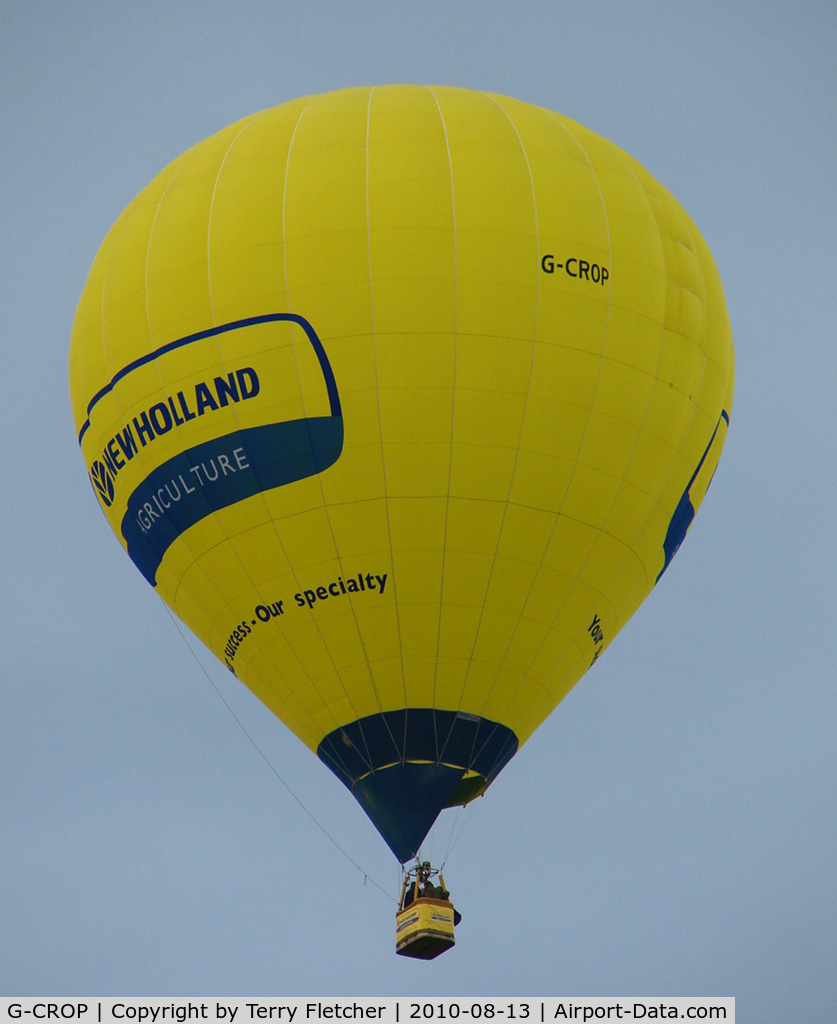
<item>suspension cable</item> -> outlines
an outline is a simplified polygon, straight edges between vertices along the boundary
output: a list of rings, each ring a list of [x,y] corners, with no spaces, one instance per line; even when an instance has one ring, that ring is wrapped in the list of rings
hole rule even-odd
[[[397,900],[361,867],[330,833],[307,807],[286,781],[247,729],[219,688],[198,656],[168,605],[164,603],[166,610],[177,631],[206,679],[227,710],[255,750],[276,778],[302,810],[322,833],[337,849],[364,877],[364,883],[370,882],[391,901],[397,904]]]

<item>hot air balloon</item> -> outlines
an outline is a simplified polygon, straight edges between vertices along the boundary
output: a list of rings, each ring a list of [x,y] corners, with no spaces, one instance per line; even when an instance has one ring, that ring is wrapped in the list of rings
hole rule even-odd
[[[685,211],[645,169],[615,145],[562,115],[503,96],[455,88],[408,86],[350,89],[302,98],[240,120],[176,158],[129,204],[103,242],[82,293],[71,333],[70,388],[78,440],[100,506],[130,558],[171,609],[347,786],[402,865],[413,859],[440,811],[480,795],[619,632],[670,564],[710,483],[724,445],[732,402],[733,346],[721,283],[707,245]]]

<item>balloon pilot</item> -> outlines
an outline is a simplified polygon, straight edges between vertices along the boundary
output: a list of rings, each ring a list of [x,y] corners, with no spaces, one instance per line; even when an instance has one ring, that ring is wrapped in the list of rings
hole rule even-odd
[[[400,955],[422,959],[433,959],[455,944],[454,929],[463,917],[453,906],[440,869],[433,869],[429,861],[421,861],[417,859],[415,865],[405,871],[396,919],[396,952]],[[438,876],[438,882],[434,882],[434,876]]]

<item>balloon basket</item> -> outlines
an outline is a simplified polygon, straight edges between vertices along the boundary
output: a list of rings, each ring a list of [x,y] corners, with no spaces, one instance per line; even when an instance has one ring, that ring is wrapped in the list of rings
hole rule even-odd
[[[412,902],[406,909],[398,911],[396,915],[396,951],[398,955],[427,960],[435,958],[455,944],[454,929],[454,909],[451,903],[446,900],[420,897]]]

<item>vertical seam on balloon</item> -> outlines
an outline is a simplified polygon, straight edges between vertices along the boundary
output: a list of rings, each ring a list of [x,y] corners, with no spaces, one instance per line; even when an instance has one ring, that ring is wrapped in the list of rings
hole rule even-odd
[[[645,564],[636,552],[634,546],[644,533],[650,521],[650,514],[638,528],[632,543],[627,545],[628,550],[615,568],[602,593],[603,600],[607,600],[606,596],[614,580],[631,554],[635,554],[645,572],[647,592],[654,587],[649,577]],[[675,461],[664,486],[661,491],[665,490],[677,469],[677,464],[691,430],[697,408],[697,401],[694,400],[689,425],[685,428],[680,446],[676,451]],[[662,236],[662,231],[660,223],[650,199],[650,195],[632,165],[626,162],[627,168],[633,176],[646,199],[649,209]],[[653,403],[653,390],[639,429],[637,440],[628,463],[629,467],[636,453],[642,433]],[[657,368],[654,375],[654,383],[659,382],[659,371],[662,359],[664,337],[661,342]],[[703,361],[698,388],[698,394],[702,388],[706,364],[706,352],[703,350]],[[623,476],[605,519],[612,509],[625,481]],[[666,271],[666,291],[671,287],[670,274]],[[703,281],[703,267],[698,258],[698,267]],[[663,257],[667,268],[668,262],[663,245]],[[652,495],[655,505],[659,505],[659,498]],[[704,339],[706,331],[706,326],[704,322]],[[664,325],[663,334],[667,331]]]
[[[210,252],[210,243],[213,207],[222,172],[230,152],[245,131],[263,114],[248,118],[229,144],[219,165],[214,184],[207,227],[207,282],[210,306],[214,323],[216,319],[213,297]],[[295,692],[291,683],[280,669],[275,657],[268,658],[263,644],[254,636],[255,642],[254,647],[273,667],[284,691],[284,700],[276,705],[280,715]],[[256,595],[262,596],[262,589],[256,583],[236,549],[233,537],[228,535],[217,513],[212,514],[233,554]],[[281,636],[287,650],[298,665],[313,690],[319,697],[322,707],[329,713],[328,705],[307,668],[287,636],[281,631]],[[281,549],[290,565],[281,537],[269,509],[264,493],[261,489],[259,492]],[[227,610],[226,602],[222,600],[220,608],[212,622],[212,630],[218,620]],[[219,335],[216,340],[219,362],[224,365]],[[234,406],[232,411],[237,429],[239,425],[238,410]],[[307,720],[317,726],[310,712],[306,711]],[[295,580],[299,583],[296,571],[292,570]],[[324,648],[329,649],[323,640]],[[251,651],[248,660],[254,655]],[[337,722],[332,713],[335,726]]]
[[[146,245],[146,251],[144,269],[144,293],[146,320],[150,349],[153,353],[155,348],[149,301],[148,280],[151,245],[158,217],[164,201],[172,185],[184,166],[185,156],[179,162],[175,170],[161,194],[156,206]],[[216,594],[223,605],[223,597],[200,564],[197,557],[184,536],[183,543],[191,558],[190,567],[196,566],[203,574],[209,586]],[[171,597],[173,605],[177,607],[179,594],[182,582],[182,576],[174,588]],[[159,364],[155,359],[155,366],[161,388],[163,385],[162,373]],[[115,396],[118,405],[119,398]]]
[[[146,245],[143,279],[146,319],[150,348],[154,350],[148,303],[148,261],[150,250],[151,237],[160,207],[169,188],[181,169],[183,161],[181,156],[158,200]],[[100,305],[100,340],[102,348],[102,354],[106,377],[113,377],[110,368],[105,337],[105,295],[116,248],[116,239],[114,239],[107,265],[102,278],[102,287]],[[119,399],[117,387],[111,387],[111,393],[120,412],[124,414],[124,408]],[[88,419],[90,414],[88,407]]]
[[[380,398],[374,306],[374,292],[372,266],[370,209],[370,142],[372,98],[375,90],[373,85],[369,90],[367,105],[365,150],[366,162],[365,190],[368,269],[369,273],[370,319],[372,347],[375,369],[376,398],[381,449],[381,456],[384,487],[384,503],[387,525],[387,535],[390,551],[392,551],[392,543],[387,480]],[[366,659],[374,696],[382,719],[403,764],[406,752],[404,739],[400,746],[394,736],[384,711],[376,683],[373,670],[362,635],[359,630],[362,645]],[[404,705],[407,706],[406,680],[404,671],[403,650],[397,588],[394,589],[394,603],[398,636],[402,686],[404,694]]]
[[[155,351],[154,338],[148,296],[148,272],[152,237],[161,207],[170,188],[184,165],[186,154],[179,162],[158,200],[148,235],[144,267],[144,291],[146,322],[150,348],[151,352]],[[203,574],[209,586],[222,601],[222,596],[215,585],[206,574],[184,536],[183,543],[191,558],[189,567],[196,566]],[[171,601],[176,609],[178,601],[178,596],[182,582],[182,576],[171,594]],[[163,384],[161,371],[159,365],[155,359],[155,365],[161,388]],[[113,392],[118,405],[122,408],[116,393],[117,389],[113,388]],[[102,323],[104,328],[104,318],[102,314]]]
[[[600,183],[589,155],[577,137],[563,121],[556,116],[552,115],[561,128],[570,136],[578,147],[585,159],[599,194],[607,239],[608,247],[608,258],[612,263],[612,246],[606,205]],[[605,323],[602,335],[602,342],[599,357],[599,368],[587,418],[581,440],[579,444],[579,455],[584,443],[592,416],[601,379],[602,366],[608,333],[612,291],[612,286],[608,283],[608,296]],[[556,515],[560,516],[573,481],[579,460],[577,455],[574,465],[564,496],[561,507]]]
[[[116,249],[116,238],[114,238],[106,269],[103,275],[100,305],[100,339],[106,378],[112,378],[108,356],[105,335],[105,296]],[[150,248],[151,235],[162,202],[172,182],[179,172],[182,163],[181,159],[158,199],[151,227],[146,245],[146,253],[143,268],[143,278],[146,320],[150,345],[153,352],[153,336],[151,331],[148,307],[147,287],[148,279],[148,259]],[[116,386],[111,391],[121,412],[125,411],[119,402]],[[91,413],[88,407],[88,419]]]
[[[601,599],[609,604],[613,609],[613,605],[608,596],[611,587],[626,562],[632,555],[637,558],[645,574],[647,593],[650,581],[644,562],[639,557],[634,546],[647,527],[650,517],[646,517],[644,521],[638,528],[635,535],[630,542],[625,542],[626,551],[612,572],[610,578],[601,590]],[[624,161],[624,166],[635,180],[644,197],[650,212],[659,230],[660,226],[659,220],[651,203],[649,194],[633,167],[628,161]],[[644,425],[647,421],[653,401],[653,389],[652,394],[647,403],[642,423],[639,428],[635,445],[628,462],[629,467],[635,455],[644,429]],[[603,520],[603,524],[613,507],[624,483],[624,476],[619,485],[609,508]],[[661,337],[657,366],[653,380],[657,382],[662,357],[663,345],[663,340]],[[599,540],[597,536],[582,566],[587,562]],[[547,677],[547,682],[556,677],[558,665]],[[667,260],[664,244],[661,244],[664,263],[667,267]],[[582,649],[576,638],[571,639],[580,652]],[[670,286],[668,272],[666,272],[666,292]],[[614,630],[613,635],[620,628],[623,623],[617,623]],[[684,432],[683,439],[684,443],[691,427]],[[659,504],[658,499],[652,495],[655,504]],[[676,464],[669,475],[669,481],[675,469]],[[666,328],[663,324],[663,335]],[[695,412],[693,408],[692,420]],[[681,442],[680,452],[683,446]]]
[[[602,525],[596,529],[596,534],[588,552],[583,561],[575,581],[570,588],[565,598],[557,610],[550,626],[541,643],[533,654],[525,673],[528,674],[544,646],[547,640],[552,633],[556,622],[570,596],[577,585],[577,581],[590,558],[598,543],[600,535],[604,532],[603,526],[613,507],[624,482],[624,475],[618,485],[616,491],[609,507],[602,520]],[[627,549],[617,568],[612,574],[608,582],[603,588],[600,593],[601,600],[606,602],[612,606],[611,602],[607,599],[607,594],[612,583],[631,554],[636,554],[630,544],[625,544]],[[553,695],[550,686],[550,681],[558,676],[560,667],[566,659],[566,653],[547,676],[542,684],[551,700]],[[579,146],[593,172],[599,192],[602,197],[602,203],[605,213],[606,225],[607,221],[606,208],[603,195],[597,178],[588,155],[574,134],[566,126],[561,124]],[[636,452],[642,432],[642,425],[637,432],[637,437],[634,448],[628,461],[629,466]],[[568,637],[573,645],[577,648],[584,657],[584,652],[576,637]],[[643,424],[647,419],[648,414],[653,398],[653,393],[648,402],[643,419]],[[612,257],[609,228],[608,229],[608,239],[609,257],[612,263]],[[608,320],[610,307],[611,295],[610,286],[609,285],[608,304]],[[658,355],[658,369],[662,353],[662,343]],[[648,202],[647,193],[642,189],[643,194]],[[592,414],[592,406],[595,401],[595,392],[592,404],[591,402],[591,416]],[[554,532],[554,528],[550,535],[550,543]],[[626,164],[632,174],[634,170]],[[602,361],[604,358],[604,346],[602,352]],[[648,582],[647,571],[646,573],[646,582]],[[663,249],[663,257],[665,261],[665,254]],[[653,216],[653,210],[649,204]],[[556,526],[558,519],[556,516]],[[642,565],[644,571],[644,565]]]
[[[170,188],[183,167],[187,153],[179,163],[174,173],[168,182],[158,201],[148,236],[144,272],[144,294],[145,302],[146,322],[151,352],[155,350],[149,300],[148,278],[151,246],[152,239],[162,205]],[[185,535],[181,537],[183,545],[189,553],[191,560],[189,567],[197,566],[203,574],[212,590],[214,590],[223,605],[223,600],[220,592],[204,571]],[[183,576],[181,576],[176,585],[172,594],[172,602],[176,610],[178,603],[178,596],[182,584]],[[162,374],[158,361],[154,360],[155,367],[161,387],[163,386]]]
[[[680,446],[676,451],[676,457],[662,492],[668,486],[677,470],[677,463],[682,455],[687,440],[691,433],[699,405],[696,397],[692,402],[692,409],[688,424],[684,430]],[[696,389],[698,396],[702,390],[708,356],[706,343],[708,322],[704,316],[702,338],[704,345],[698,347],[703,357],[699,381]],[[703,269],[703,265],[693,241],[687,217],[684,223],[689,239],[690,251],[695,255],[701,279],[703,294],[706,295],[706,283]],[[650,520],[650,515],[645,520],[637,532],[637,540],[644,533]],[[649,194],[631,166],[631,170],[647,198]],[[649,205],[659,226],[659,221],[649,198]],[[717,425],[711,424],[712,430],[717,429]],[[660,379],[655,374],[655,381]],[[656,582],[655,578],[652,588]],[[679,287],[683,287],[682,282]]]
[[[634,546],[644,533],[650,520],[650,516],[646,516],[622,559],[615,568],[602,594],[604,600],[614,581],[631,553],[636,553]],[[626,165],[644,195],[649,208],[662,237],[661,225],[651,202],[648,191],[631,164],[626,161]],[[654,396],[652,389],[635,445],[628,463],[628,469],[634,458],[650,412]],[[673,465],[666,483],[666,487],[676,469],[676,464],[682,452],[683,446],[690,432],[697,404],[695,401],[689,425],[685,430]],[[655,384],[660,381],[659,374],[665,340],[666,327],[664,323],[657,365],[653,379]],[[668,260],[663,242],[663,257],[666,268],[666,293],[671,287],[671,276],[668,270]],[[653,589],[653,583],[649,577],[645,564],[637,554],[646,578],[646,593]],[[618,488],[607,514],[609,515],[624,483],[624,476]],[[700,390],[705,369],[705,355],[701,372],[701,383],[697,389]],[[652,496],[655,505],[659,505],[659,496]]]
[[[252,123],[255,118],[251,117],[244,123],[228,145],[219,165],[213,186],[207,222],[206,241],[207,283],[211,315],[213,326],[217,326],[217,322],[212,291],[212,276],[210,254],[210,241],[214,208],[220,178],[230,153],[238,140],[244,132]],[[220,359],[222,358],[220,342],[220,336],[216,336],[216,345]]]
[[[114,256],[115,240],[102,279],[99,313],[100,317],[100,339],[105,377],[112,379],[113,375],[110,370],[105,337],[105,298],[108,280]],[[121,413],[124,413],[114,386],[112,390],[114,398]],[[91,411],[88,407],[88,422],[90,422]]]
[[[291,306],[287,260],[286,229],[286,205],[291,156],[299,127],[304,116],[316,97],[311,97],[300,112],[295,123],[288,146],[282,189],[282,247],[283,275],[287,304],[287,312],[292,312]],[[312,615],[312,619],[339,681],[352,713],[357,717],[357,711],[334,661],[332,653],[324,638],[317,622]],[[314,690],[320,698],[323,708],[331,717],[337,728],[340,724],[306,669],[307,675]],[[305,404],[295,346],[293,342],[294,325],[291,324],[292,345],[303,407],[305,412]],[[293,565],[287,554],[276,520],[270,515],[275,534],[289,565]],[[323,495],[323,506],[334,542],[334,534]],[[292,566],[292,573],[297,585],[301,587],[296,568]],[[335,544],[335,551],[339,560],[339,553]],[[320,479],[321,496],[323,493],[322,483]],[[301,659],[295,654],[301,665]],[[368,748],[366,753],[369,758]]]
[[[569,135],[584,157],[599,194],[607,239],[608,259],[612,263],[612,246],[606,205],[600,183],[590,158],[580,141],[559,116],[548,112],[552,120]],[[556,622],[577,583],[577,577],[558,609],[540,644],[530,659],[525,672],[521,673],[519,682],[510,695],[503,713],[512,705],[525,681],[530,678],[529,674],[540,652],[552,633]],[[533,577],[529,592],[523,605],[522,619],[528,604],[538,576],[543,566],[543,559],[551,544],[566,501],[579,460],[577,455],[573,468],[561,505],[555,514],[552,528],[543,550],[538,570]],[[608,298],[597,379],[579,449],[579,454],[584,442],[591,417],[599,384],[607,339],[612,291],[608,284]],[[534,682],[550,696],[550,691],[544,682],[529,680]],[[511,646],[511,640],[509,645],[504,660]]]
[[[612,510],[624,484],[624,474],[617,486],[612,500],[607,510],[602,518],[600,526],[596,527],[596,534],[582,563],[575,581],[571,586],[563,602],[556,612],[549,630],[544,639],[531,659],[527,668],[528,673],[541,651],[553,629],[558,617],[575,589],[583,571],[593,554],[599,542],[601,535],[605,532],[604,525],[609,515]],[[634,552],[630,544],[625,544],[627,549],[623,557],[619,562],[617,569],[612,573],[610,578],[607,583],[600,592],[600,599],[613,607],[611,603],[606,596],[613,581],[621,570],[626,561]],[[602,201],[603,208],[605,212],[605,219],[607,225],[607,219],[606,208],[603,195],[596,175],[589,157],[581,144],[573,132],[565,126],[564,127],[579,146],[593,173]],[[633,449],[627,463],[626,471],[632,462],[637,450],[642,433],[643,428],[641,424],[637,432],[637,437],[635,441]],[[558,666],[556,666],[548,675],[544,681],[544,686],[549,694],[550,692],[549,681],[556,677]],[[598,385],[601,375],[601,365],[600,367],[599,376],[591,405],[590,413],[588,416],[588,425],[592,416],[593,405],[595,404],[595,395],[598,389]],[[653,392],[648,401],[643,418],[642,424],[646,422],[653,399]],[[570,637],[571,641],[583,656],[584,652],[576,637]],[[650,210],[653,216],[653,209],[648,201],[648,197],[637,178],[637,182],[642,191]],[[608,228],[608,239],[609,259],[612,264],[612,254],[611,249],[609,227]],[[608,301],[608,322],[612,291],[609,284]],[[662,340],[661,342],[658,357],[657,370],[659,369],[662,353]],[[634,173],[629,164],[623,162],[630,172]],[[605,358],[603,345],[601,360],[603,364]],[[662,249],[663,261],[665,261],[665,251],[663,246]],[[584,629],[583,624],[579,629],[579,634]],[[648,577],[646,572],[646,584],[648,581]],[[640,559],[644,571],[645,568]],[[586,437],[586,426],[584,435]],[[656,370],[654,379],[656,379]]]
[[[506,118],[514,133],[525,163],[530,185],[535,232],[535,257],[533,264],[536,269],[534,314],[530,356],[529,376],[518,431],[517,444],[500,526],[485,591],[485,596],[478,623],[457,711],[461,709],[474,655],[482,628],[486,602],[493,578],[511,499],[518,462],[521,442],[533,377],[535,346],[537,337],[540,293],[540,281],[537,257],[540,251],[539,217],[534,179],[527,151],[519,131],[510,114],[494,95],[485,93]],[[503,664],[516,634],[516,626],[482,703],[480,714],[484,713],[503,668]],[[477,752],[472,747],[469,769]],[[492,730],[483,745],[491,738]],[[478,737],[475,733],[474,746]]]
[[[453,443],[456,400],[456,383],[458,359],[458,254],[455,185],[450,141],[446,123],[437,95],[432,87],[427,87],[433,97],[441,122],[444,135],[450,175],[453,234],[454,276],[454,358],[453,381],[451,392],[451,435],[449,451],[448,482],[445,500],[445,515],[443,541],[442,566],[439,597],[439,613],[437,627],[437,639],[432,698],[433,717],[437,764],[441,762],[441,755],[444,744],[440,748],[435,714],[437,691],[436,683],[439,667],[447,546],[447,533],[450,508],[453,456]],[[451,734],[449,730],[445,743]]]
[[[576,135],[561,118],[551,113],[552,117],[571,138],[583,155],[595,183],[600,198],[608,246],[608,261],[612,266],[612,243],[606,204],[601,186],[590,156]],[[587,420],[579,447],[580,452],[591,420],[600,381],[606,346],[609,326],[612,295],[612,285],[609,282],[605,326],[603,332],[599,368]],[[541,643],[529,662],[524,676],[527,676],[549,637],[553,632],[558,618],[578,583],[578,575],[557,611]],[[561,506],[556,515],[545,552],[551,543],[579,462],[577,456],[573,469]],[[540,684],[551,703],[552,693],[547,682],[555,675],[554,671]],[[597,542],[596,536],[582,565],[586,564]],[[570,637],[571,643],[583,652],[575,637]],[[565,655],[559,664],[565,660]]]
[[[243,134],[251,125],[258,115],[254,115],[244,122],[229,143],[218,166],[211,194],[206,233],[206,266],[208,297],[213,326],[217,326],[217,319],[214,302],[212,284],[211,247],[211,237],[214,208],[221,175],[231,151]],[[253,592],[261,597],[261,591],[235,547],[234,540],[224,528],[221,518],[216,511],[211,514],[221,532],[228,547],[238,562],[243,573],[250,582]],[[210,637],[219,619],[227,613],[228,606],[221,593],[220,607],[212,621],[210,628]],[[225,367],[220,341],[220,336],[216,336],[216,346],[220,367]],[[292,687],[275,665],[282,687],[290,693]],[[266,659],[264,646],[253,633],[254,647]],[[238,410],[234,405],[231,409],[236,429],[240,429]],[[308,674],[290,644],[286,646],[294,654],[304,673]],[[202,566],[199,566],[207,580],[210,580]],[[253,651],[248,653],[248,658],[252,659]]]
[[[284,283],[287,301],[287,311],[291,313],[290,293],[287,260],[287,248],[285,243],[286,223],[286,203],[291,154],[298,129],[304,115],[317,97],[312,97],[301,111],[293,130],[288,150],[283,187],[282,214],[282,242]],[[318,624],[311,615],[347,701],[355,720],[360,721],[360,717],[335,661],[331,650]],[[344,572],[343,560],[336,541],[321,476],[317,474],[324,514],[328,523],[336,558],[342,575]],[[353,601],[350,595],[349,603],[358,637],[371,679],[372,673]],[[370,770],[374,771],[372,758],[362,726],[359,726],[360,735],[366,749],[365,757],[353,742],[353,747]],[[311,679],[312,685],[320,698],[324,708],[334,721],[335,727],[340,728],[340,724],[314,683]],[[294,355],[304,412],[305,403],[295,346]],[[280,545],[284,548],[276,522],[272,520]],[[334,752],[345,768],[345,765],[335,747]],[[301,586],[295,570],[292,570],[298,586]],[[374,679],[372,683],[374,690]]]
[[[217,320],[212,289],[211,236],[214,207],[221,176],[231,151],[244,133],[260,115],[255,115],[246,119],[228,145],[218,166],[210,200],[206,232],[206,264],[208,296],[213,326],[217,326]],[[255,594],[262,598],[262,592],[235,546],[234,537],[227,533],[218,511],[213,511],[211,515],[224,538],[229,550],[238,562],[243,574],[249,581],[252,589]],[[221,606],[212,621],[210,635],[214,631],[217,621],[229,611],[227,603],[221,594]],[[215,339],[219,365],[224,369],[225,363],[221,347],[220,334]],[[283,687],[288,693],[292,692],[292,687],[276,665],[274,667]],[[267,658],[263,644],[259,642],[258,636],[253,633],[254,647],[263,657]],[[290,644],[285,640],[288,647],[313,685],[313,681]],[[240,431],[240,425],[237,406],[233,405],[231,409],[236,429]],[[252,659],[253,651],[248,652],[248,659]],[[264,501],[264,497],[260,489],[259,493]]]
[[[293,129],[288,146],[282,189],[282,247],[283,275],[287,304],[287,312],[292,312],[291,306],[287,260],[286,231],[286,205],[291,155],[298,130],[302,119],[316,98],[311,97],[300,112]],[[355,718],[359,717],[353,701],[347,689],[329,646],[316,619],[312,613],[311,618],[350,708]],[[293,652],[319,699],[324,710],[332,719],[336,728],[340,728],[340,723],[291,644],[286,640],[289,648]],[[267,511],[278,542],[286,558],[298,587],[302,588],[297,571],[287,553],[277,523],[267,507]],[[323,510],[328,521],[336,556],[342,570],[342,565],[325,499],[321,478],[318,473],[318,480],[323,501]],[[301,400],[305,412],[305,404],[295,347],[293,340],[294,325],[291,324],[292,347],[296,366]],[[371,767],[371,757],[367,745],[366,756],[355,747],[361,759]],[[361,736],[366,742],[361,729]]]
[[[144,267],[144,291],[146,322],[150,348],[151,352],[155,350],[154,340],[149,301],[149,268],[151,245],[154,232],[162,205],[174,181],[182,169],[184,160],[180,162],[172,176],[167,183],[158,201],[150,229],[149,229]],[[161,370],[155,359],[155,367],[162,388],[163,383]]]
[[[151,244],[159,213],[166,196],[175,179],[180,172],[185,162],[184,156],[166,186],[158,201],[148,236],[144,272],[144,292],[146,319],[150,348],[153,353],[155,349],[149,301],[148,279]],[[194,552],[185,536],[182,543],[189,553],[191,558],[190,567],[196,565],[203,571]],[[176,610],[178,602],[178,596],[182,582],[182,575],[172,594],[172,601]],[[155,368],[162,388],[163,384],[161,371],[158,362],[154,360]],[[220,599],[220,593],[211,581],[206,577],[209,584]]]
[[[213,324],[217,326],[217,320],[212,289],[211,246],[211,233],[214,208],[221,175],[231,151],[242,135],[254,122],[259,115],[254,115],[246,120],[229,144],[218,167],[213,188],[207,225],[206,249],[208,294]],[[249,579],[253,592],[261,597],[262,593],[236,549],[233,538],[227,534],[217,513],[212,513],[230,549],[237,560],[245,576]],[[283,689],[288,694],[293,692],[292,687],[273,659],[268,659],[264,645],[254,633],[254,648],[267,660],[272,664]],[[301,660],[287,639],[283,636],[287,648],[313,686],[313,681]],[[219,362],[223,368],[224,363],[219,335],[215,339]],[[217,621],[227,610],[226,602],[222,602],[222,606],[212,623],[213,630]],[[233,407],[232,412],[236,425],[236,429],[240,427],[237,408]],[[254,651],[249,651],[248,659],[252,659]],[[284,547],[278,537],[283,553]],[[264,500],[263,493],[258,491]],[[283,707],[280,703],[279,710]]]

